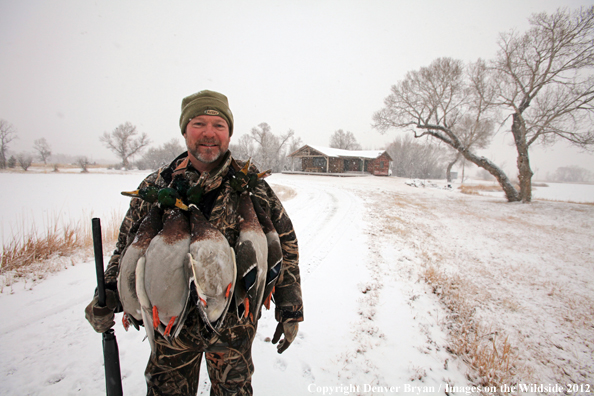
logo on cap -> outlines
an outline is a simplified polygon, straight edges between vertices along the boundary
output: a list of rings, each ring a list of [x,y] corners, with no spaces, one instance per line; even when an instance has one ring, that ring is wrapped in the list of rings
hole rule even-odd
[[[209,109],[207,111],[206,109],[204,113],[208,115],[215,116],[221,114],[218,111]]]

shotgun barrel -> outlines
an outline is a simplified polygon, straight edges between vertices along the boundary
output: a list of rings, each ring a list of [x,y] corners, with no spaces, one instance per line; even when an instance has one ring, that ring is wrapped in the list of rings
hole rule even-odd
[[[119,360],[119,352],[116,337],[112,328],[102,334],[102,342],[103,348],[106,383],[106,396],[123,396],[120,367]],[[98,306],[106,306],[103,254],[100,218],[93,218],[92,223],[93,241],[96,269],[99,301]]]

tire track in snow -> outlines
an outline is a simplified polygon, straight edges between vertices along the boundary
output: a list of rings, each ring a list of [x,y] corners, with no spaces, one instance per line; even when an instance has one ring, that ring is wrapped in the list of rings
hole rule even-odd
[[[297,186],[302,200],[307,200],[307,205],[300,205],[300,211],[289,213],[294,223],[302,256],[308,258],[300,263],[303,275],[308,275],[314,272],[346,233],[354,227],[354,213],[357,209],[356,204],[356,197],[350,192],[346,190],[333,188],[323,184],[301,183]]]

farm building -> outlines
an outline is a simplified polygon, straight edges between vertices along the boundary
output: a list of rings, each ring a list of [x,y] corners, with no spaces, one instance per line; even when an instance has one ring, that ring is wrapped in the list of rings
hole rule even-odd
[[[390,164],[391,158],[385,150],[347,150],[305,145],[296,151],[290,154],[289,157],[296,158],[301,158],[303,172],[333,173],[337,174],[351,172],[364,172],[376,175],[381,175],[385,176],[389,175]]]

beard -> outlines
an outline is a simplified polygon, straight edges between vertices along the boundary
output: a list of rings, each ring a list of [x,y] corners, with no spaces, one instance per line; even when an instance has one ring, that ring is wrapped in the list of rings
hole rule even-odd
[[[203,163],[207,164],[211,164],[216,162],[223,157],[228,150],[221,147],[221,142],[214,140],[203,140],[195,143],[193,147],[188,147],[189,153],[193,155],[196,159]],[[207,147],[202,145],[209,145],[211,144],[214,146]]]

